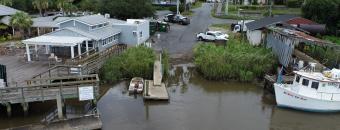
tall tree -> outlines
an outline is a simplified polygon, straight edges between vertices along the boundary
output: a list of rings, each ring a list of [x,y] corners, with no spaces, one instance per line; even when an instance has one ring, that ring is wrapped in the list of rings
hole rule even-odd
[[[25,29],[29,29],[32,26],[33,22],[31,18],[27,13],[22,12],[18,12],[14,14],[10,20],[10,25],[14,28],[18,28],[22,34],[25,34]]]
[[[66,3],[64,6],[64,12],[68,14],[72,14],[70,13],[77,11],[78,7],[77,9],[77,6],[76,6],[71,3]]]
[[[12,6],[13,2],[12,0],[0,0],[0,4],[5,5]]]
[[[73,0],[56,0],[55,3],[58,9],[59,7],[60,11],[64,13],[65,6],[68,6],[69,3],[73,2]]]
[[[32,2],[32,6],[33,5],[35,9],[38,9],[41,16],[43,16],[42,11],[48,9],[49,5],[49,0],[33,0]]]
[[[302,13],[305,18],[310,19],[319,23],[326,24],[328,29],[331,33],[334,33],[336,31],[337,27],[337,22],[340,21],[340,0],[307,0],[303,6],[302,7]]]
[[[154,15],[155,11],[152,5],[150,0],[99,0],[99,4],[98,8],[100,12],[104,13],[108,13],[112,15],[110,16],[114,16],[121,19],[134,18],[139,18],[150,17]]]
[[[98,2],[97,0],[81,0],[81,2],[79,4],[80,9],[84,11],[97,11],[97,7],[96,9]]]

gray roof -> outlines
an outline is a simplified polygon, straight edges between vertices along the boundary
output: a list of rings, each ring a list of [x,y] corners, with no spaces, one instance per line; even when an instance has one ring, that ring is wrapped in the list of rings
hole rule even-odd
[[[1,19],[1,23],[8,25],[9,25],[11,17],[10,16],[6,16]]]
[[[98,29],[91,31],[85,31],[72,27],[67,27],[60,30],[58,31],[68,30],[81,35],[95,40],[99,40],[104,39],[108,37],[112,36],[121,32],[121,30],[117,29],[112,28],[114,27],[109,26],[107,27],[106,27]],[[54,32],[50,33],[53,34],[53,33]]]
[[[299,16],[291,15],[277,15],[279,16],[270,17],[266,17],[259,20],[254,21],[252,22],[246,23],[246,25],[249,31],[250,30],[254,30],[262,28],[276,23],[285,22],[294,18],[298,17]]]
[[[55,18],[59,16],[60,15],[56,15],[54,16],[40,17],[34,18],[32,19],[33,23],[32,27],[52,27],[50,28],[54,27],[58,27],[57,22],[54,21]]]
[[[0,16],[4,16],[13,15],[17,12],[18,12],[20,11],[13,8],[6,6],[0,4]]]
[[[109,18],[111,19],[108,19],[111,24],[125,24],[126,22],[126,21],[115,19]]]
[[[79,21],[92,25],[102,24],[103,23],[108,22],[108,19],[101,15],[86,15],[88,16],[83,16],[74,18],[75,20],[79,20]]]

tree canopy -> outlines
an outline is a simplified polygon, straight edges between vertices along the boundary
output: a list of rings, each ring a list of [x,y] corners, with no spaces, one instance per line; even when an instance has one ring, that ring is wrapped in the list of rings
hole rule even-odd
[[[303,5],[302,10],[303,16],[308,19],[310,19],[319,23],[326,24],[329,31],[333,33],[335,32],[337,28],[340,28],[340,0],[307,0],[305,4]]]
[[[43,10],[50,8],[49,7],[49,0],[33,0],[32,3],[32,4],[34,7],[34,8],[38,9],[41,16],[43,16],[42,11]]]
[[[32,26],[33,22],[31,18],[27,13],[22,12],[18,12],[14,14],[10,20],[10,24],[12,27],[20,29],[23,34],[24,32],[24,30],[30,28]]]
[[[99,0],[98,8],[100,13],[108,13],[112,15],[110,16],[114,16],[121,19],[134,18],[139,18],[150,17],[154,15],[155,11],[155,10],[152,5],[150,0]]]

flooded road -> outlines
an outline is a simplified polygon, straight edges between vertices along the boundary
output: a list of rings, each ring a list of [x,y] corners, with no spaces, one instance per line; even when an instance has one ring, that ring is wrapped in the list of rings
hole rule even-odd
[[[251,84],[247,84],[232,82],[224,82],[208,81],[199,76],[191,69],[185,65],[179,65],[172,70],[172,75],[169,79],[168,90],[170,97],[170,102],[157,102],[143,101],[141,95],[128,95],[127,90],[128,81],[122,82],[113,86],[102,98],[98,104],[99,111],[102,113],[101,118],[103,122],[103,129],[110,129],[129,130],[133,129],[154,130],[160,129],[165,130],[207,130],[209,129],[218,130],[284,130],[309,129],[336,130],[340,129],[340,114],[322,114],[308,113],[286,109],[278,108],[275,105],[275,100],[273,95],[265,93],[261,87]]]

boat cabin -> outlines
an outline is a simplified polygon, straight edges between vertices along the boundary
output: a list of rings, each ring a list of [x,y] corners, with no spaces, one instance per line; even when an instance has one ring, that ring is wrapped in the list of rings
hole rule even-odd
[[[295,74],[295,78],[293,82],[292,89],[297,92],[301,94],[309,97],[313,97],[323,99],[327,99],[331,100],[338,99],[340,100],[340,76],[339,78],[340,73],[336,73],[337,69],[336,71],[331,70],[333,71],[328,71],[323,73],[315,72],[296,71]]]

